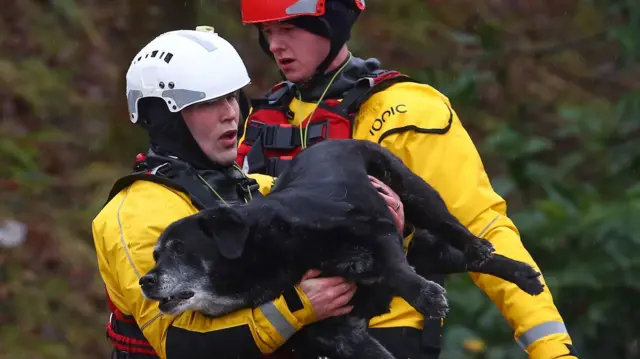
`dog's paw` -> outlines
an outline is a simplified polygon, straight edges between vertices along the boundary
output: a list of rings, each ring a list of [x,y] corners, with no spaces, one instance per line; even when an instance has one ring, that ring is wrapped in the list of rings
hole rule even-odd
[[[426,281],[427,283],[420,292],[420,297],[416,299],[415,303],[412,303],[415,309],[428,318],[444,318],[446,315],[449,309],[448,301],[446,295],[446,290],[438,284],[430,281]]]
[[[475,240],[467,249],[465,253],[465,258],[468,264],[475,267],[480,267],[482,266],[493,257],[493,254],[495,250],[494,246],[490,242],[486,240],[478,237],[476,242]]]
[[[538,295],[543,292],[545,287],[542,283],[540,279],[541,274],[532,267],[528,265],[523,265],[522,268],[515,272],[515,279],[514,283],[521,289],[525,292],[531,295]]]

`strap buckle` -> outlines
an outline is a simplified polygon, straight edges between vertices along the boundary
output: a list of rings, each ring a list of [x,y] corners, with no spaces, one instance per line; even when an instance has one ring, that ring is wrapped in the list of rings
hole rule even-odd
[[[296,146],[293,142],[293,127],[284,125],[267,125],[262,128],[263,144],[264,148],[269,149],[278,149],[289,150],[295,148]]]
[[[256,141],[259,136],[261,136],[262,129],[267,125],[263,123],[258,121],[253,120],[249,124],[246,129],[244,141],[247,145],[251,145]]]
[[[311,142],[314,141],[318,142],[322,140],[326,139],[331,135],[329,134],[330,128],[328,119],[323,121],[316,122],[309,125],[307,136],[307,141]]]

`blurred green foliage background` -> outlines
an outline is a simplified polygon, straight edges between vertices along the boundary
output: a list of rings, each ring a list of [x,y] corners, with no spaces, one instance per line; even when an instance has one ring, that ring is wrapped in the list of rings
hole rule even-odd
[[[479,149],[496,190],[508,199],[509,213],[521,231],[523,241],[541,267],[582,358],[640,358],[640,147],[640,0],[369,0],[351,41],[351,50],[360,57],[378,57],[385,67],[401,70],[439,89],[449,97]],[[145,135],[127,120],[123,74],[136,51],[157,34],[171,29],[210,25],[234,43],[246,61],[253,79],[248,93],[256,97],[278,80],[275,65],[259,50],[255,28],[240,24],[239,0],[182,1],[24,0],[3,4],[0,13],[0,222],[13,219],[28,226],[26,241],[10,248],[0,248],[0,359],[39,358],[106,358],[110,348],[103,334],[107,313],[102,286],[96,270],[90,227],[116,177],[129,171],[136,153],[145,150]],[[453,308],[446,322],[445,349],[441,359],[497,359],[526,357],[512,339],[512,331],[495,307],[465,274],[448,278],[447,285]]]

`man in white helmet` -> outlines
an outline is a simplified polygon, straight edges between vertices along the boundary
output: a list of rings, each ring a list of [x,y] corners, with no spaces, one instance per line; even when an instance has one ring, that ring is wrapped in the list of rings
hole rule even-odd
[[[300,283],[275,300],[258,308],[247,308],[220,318],[209,318],[199,313],[187,312],[178,316],[161,315],[156,301],[145,300],[141,292],[138,279],[154,265],[152,251],[159,235],[171,223],[215,204],[220,199],[230,202],[246,201],[269,191],[274,178],[258,175],[246,176],[234,162],[237,155],[237,131],[240,113],[236,94],[251,81],[243,62],[234,48],[209,28],[202,31],[181,30],[164,33],[151,41],[135,56],[127,73],[127,97],[131,121],[143,127],[149,135],[150,148],[147,154],[138,154],[133,174],[121,178],[115,183],[103,208],[93,221],[92,227],[98,265],[105,287],[111,314],[107,327],[107,336],[115,347],[111,358],[258,358],[274,351],[304,325],[329,317],[347,313],[352,309],[346,304],[354,294],[355,286],[341,278],[316,278],[319,273],[311,270]],[[398,197],[381,194],[393,209]],[[400,210],[395,214],[400,229],[403,225],[403,214]]]

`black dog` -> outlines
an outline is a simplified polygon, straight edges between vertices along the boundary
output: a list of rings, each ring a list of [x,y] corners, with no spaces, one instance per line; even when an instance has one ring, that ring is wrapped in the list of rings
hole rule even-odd
[[[479,268],[492,258],[493,247],[488,241],[475,237],[447,209],[438,192],[410,170],[391,152],[372,142],[356,140],[331,140],[316,144],[297,155],[279,178],[269,196],[257,198],[247,204],[215,207],[178,221],[167,228],[160,237],[154,253],[156,266],[139,281],[145,297],[160,301],[159,310],[173,314],[193,309],[215,317],[247,307],[256,307],[279,296],[282,291],[297,284],[309,268],[319,269],[327,276],[340,276],[359,284],[351,303],[355,307],[349,315],[320,321],[306,327],[294,336],[296,349],[331,358],[394,358],[367,331],[369,318],[389,312],[389,304],[393,296],[400,296],[427,317],[443,317],[448,309],[444,288],[418,275],[410,266],[403,252],[402,238],[384,201],[369,182],[368,174],[377,177],[392,188],[403,201],[406,221],[446,241],[461,253],[464,265]]]

